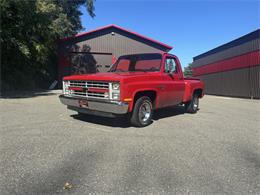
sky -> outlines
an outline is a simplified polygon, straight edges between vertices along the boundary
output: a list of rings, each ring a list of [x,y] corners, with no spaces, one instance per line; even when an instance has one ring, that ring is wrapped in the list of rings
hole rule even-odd
[[[83,14],[81,18],[83,26],[86,31],[90,30],[111,24],[115,24],[148,37],[169,45],[174,47],[169,53],[177,55],[181,62],[183,67],[192,62],[192,58],[207,51],[237,38],[260,28],[260,0],[149,0],[133,0],[129,1],[125,0],[97,0],[95,3],[95,11],[96,17],[92,18],[88,15],[84,6],[80,9]]]

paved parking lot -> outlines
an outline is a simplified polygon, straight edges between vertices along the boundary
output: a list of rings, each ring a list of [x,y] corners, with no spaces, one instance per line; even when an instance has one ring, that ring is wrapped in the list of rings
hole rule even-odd
[[[122,118],[115,120],[97,117],[80,117],[74,112],[66,110],[66,106],[59,104],[57,90],[53,92],[17,98],[8,98],[0,99],[1,120],[0,133],[0,194],[70,194],[103,194],[107,193],[118,194],[164,194],[260,194],[260,101],[244,99],[209,96],[205,96],[200,103],[200,111],[194,115],[183,113],[183,109],[180,107],[161,110],[155,115],[153,124],[144,128],[129,127]],[[72,188],[68,190],[63,188],[65,182],[72,183]]]

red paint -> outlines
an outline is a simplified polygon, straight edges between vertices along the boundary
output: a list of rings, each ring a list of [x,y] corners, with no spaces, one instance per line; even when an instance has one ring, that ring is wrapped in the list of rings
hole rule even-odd
[[[106,81],[110,82],[115,81],[120,82],[120,101],[124,101],[124,99],[129,98],[134,100],[135,96],[138,92],[148,91],[152,91],[156,93],[155,108],[159,108],[176,105],[181,103],[190,101],[194,90],[199,89],[204,90],[204,83],[198,80],[184,78],[181,66],[179,61],[177,57],[173,55],[165,53],[162,53],[162,64],[160,70],[156,72],[119,72],[121,73],[111,72],[103,73],[76,75],[65,77],[64,76],[64,80],[77,80]],[[177,65],[178,73],[170,74],[164,72],[164,66],[166,57],[170,57],[174,59]],[[132,100],[129,104],[129,112],[132,112],[134,102]],[[95,89],[87,89],[90,90],[95,90],[96,93],[97,91],[96,87]],[[109,92],[107,91],[101,91],[104,92]]]
[[[226,71],[243,68],[255,66],[260,65],[260,50],[256,51],[248,53],[238,56],[228,59],[217,62],[199,67],[195,68],[193,68],[193,76],[197,76],[207,74],[213,73]]]
[[[126,32],[147,40],[155,43],[167,48],[167,49],[171,50],[173,47],[157,41],[153,39],[146,37],[135,32],[128,30],[116,25],[112,24],[110,25],[109,25],[95,29],[87,32],[83,32],[78,34],[74,36],[64,38],[59,40],[60,41],[65,41],[70,40],[74,38],[80,37],[91,34],[92,33],[102,30],[110,28],[116,28],[122,31],[125,31]]]
[[[61,54],[59,56],[59,65],[61,68],[69,66],[70,64],[68,57],[65,56]]]
[[[113,54],[112,59],[112,64],[114,64],[117,60],[117,59]]]
[[[92,88],[88,88],[88,92],[93,92],[102,93],[109,92],[109,90],[108,89],[104,89]]]
[[[69,87],[69,90],[79,91],[83,91],[83,88],[81,87]]]
[[[68,58],[60,53],[59,52],[58,65],[58,80],[61,81],[62,79],[62,75],[64,75],[64,70],[66,66],[67,68],[70,64],[69,60],[68,59]]]

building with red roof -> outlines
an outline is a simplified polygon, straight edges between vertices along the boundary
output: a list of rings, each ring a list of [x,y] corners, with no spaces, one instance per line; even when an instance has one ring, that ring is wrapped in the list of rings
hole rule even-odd
[[[80,33],[76,35],[71,37],[67,37],[59,40],[58,48],[59,62],[58,66],[59,74],[59,81],[61,81],[63,76],[75,74],[79,74],[100,72],[104,72],[108,71],[110,67],[116,60],[119,56],[128,54],[143,53],[149,53],[168,52],[173,48],[168,45],[123,28],[116,25],[109,25],[97,29],[86,32]]]

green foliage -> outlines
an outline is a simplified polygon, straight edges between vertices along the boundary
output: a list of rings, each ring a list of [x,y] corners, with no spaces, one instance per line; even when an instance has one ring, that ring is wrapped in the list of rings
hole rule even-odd
[[[83,14],[79,11],[80,6],[85,6],[90,16],[94,18],[94,0],[78,0],[76,1],[66,0],[0,0],[1,16],[1,28],[0,32],[1,54],[1,84],[3,90],[14,89],[20,89],[42,87],[47,87],[51,82],[57,78],[57,48],[56,44],[58,39],[64,37],[73,35],[84,28],[81,26],[80,16]]]
[[[191,77],[192,75],[192,63],[189,63],[188,66],[184,67],[184,72],[183,72],[185,77]]]

